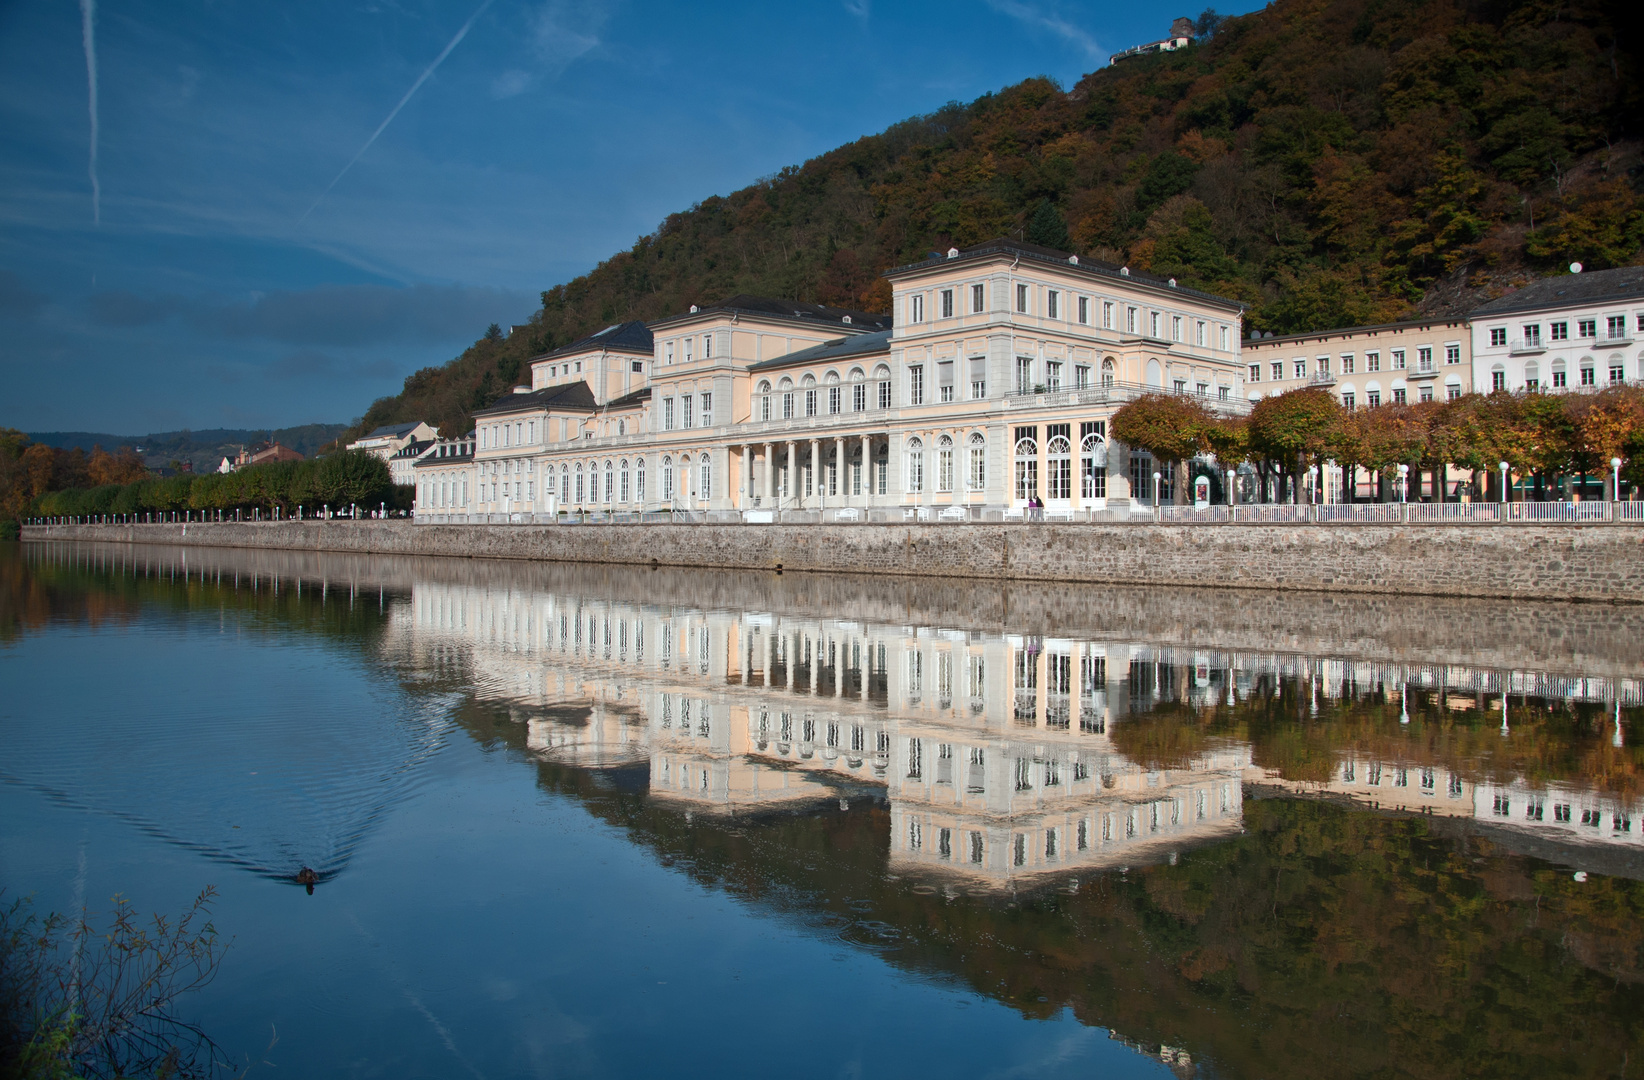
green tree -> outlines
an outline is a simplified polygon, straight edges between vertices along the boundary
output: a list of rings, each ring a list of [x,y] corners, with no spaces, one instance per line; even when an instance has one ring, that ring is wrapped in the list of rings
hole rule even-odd
[[[1327,451],[1342,411],[1332,394],[1322,389],[1303,388],[1261,399],[1253,408],[1248,421],[1251,448],[1293,479],[1292,500],[1299,503],[1301,496],[1300,475],[1312,464],[1320,461]]]
[[[1025,232],[1025,241],[1061,251],[1070,250],[1071,244],[1066,224],[1059,210],[1048,198],[1041,201],[1030,219]]]
[[[1215,418],[1200,400],[1188,396],[1157,393],[1131,400],[1114,413],[1109,428],[1113,438],[1126,445],[1149,453],[1160,463],[1173,469],[1175,498],[1178,503],[1186,502],[1187,493],[1187,462],[1206,448],[1205,431],[1215,423]]]

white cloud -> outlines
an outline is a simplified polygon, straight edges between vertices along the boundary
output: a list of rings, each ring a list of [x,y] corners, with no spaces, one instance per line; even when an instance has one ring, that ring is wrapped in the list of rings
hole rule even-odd
[[[528,88],[532,80],[530,73],[517,69],[510,69],[499,74],[491,83],[491,93],[494,98],[504,99],[516,96]]]
[[[871,0],[842,0],[845,10],[854,17],[864,21],[868,20],[871,15]]]
[[[1046,11],[1020,0],[986,0],[988,6],[995,11],[1033,28],[1051,33],[1092,58],[1101,58],[1104,53],[1095,39],[1086,31],[1054,11]]]
[[[531,41],[533,51],[552,74],[557,74],[601,44],[600,34],[610,14],[604,4],[587,0],[547,0],[532,18]]]

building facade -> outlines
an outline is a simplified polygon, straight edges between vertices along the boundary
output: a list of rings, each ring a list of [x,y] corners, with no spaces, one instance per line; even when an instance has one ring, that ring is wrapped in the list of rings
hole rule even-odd
[[[1254,337],[1242,344],[1248,396],[1251,402],[1291,390],[1312,387],[1329,390],[1345,408],[1451,400],[1473,391],[1474,382],[1471,333],[1467,319],[1454,318],[1358,327],[1295,335]]]
[[[751,515],[802,510],[847,520],[867,513],[956,520],[990,511],[1016,515],[1036,496],[1052,515],[1153,499],[1151,458],[1108,447],[1107,424],[1117,407],[1147,393],[1171,392],[1201,397],[1214,411],[1246,412],[1240,304],[1159,279],[1026,244],[998,241],[891,270],[894,319],[820,305],[742,297],[651,323],[647,350],[638,323],[601,332],[624,340],[621,349],[589,339],[532,361],[532,383],[476,414],[472,515],[515,517],[574,509],[643,510],[674,509]],[[596,352],[618,359],[597,368],[598,389],[585,380]]]
[[[1472,314],[1470,331],[1475,362],[1472,389],[1482,394],[1500,390],[1558,391],[1588,389],[1644,379],[1644,266],[1571,274],[1542,279],[1478,308]]]

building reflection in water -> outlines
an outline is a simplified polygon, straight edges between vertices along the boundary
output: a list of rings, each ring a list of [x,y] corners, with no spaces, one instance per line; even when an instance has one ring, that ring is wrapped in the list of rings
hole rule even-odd
[[[1557,844],[1640,844],[1626,799],[1577,784],[1475,781],[1452,769],[1349,753],[1336,763],[1328,782],[1300,783],[1254,765],[1248,742],[1216,738],[1173,767],[1144,767],[1117,750],[1110,736],[1115,726],[1168,702],[1200,707],[1237,703],[1265,679],[1303,685],[1313,701],[1378,693],[1395,702],[1416,691],[1462,697],[1469,706],[1495,698],[1508,724],[1505,694],[1616,704],[1616,740],[1622,737],[1619,708],[1641,699],[1638,679],[1559,679],[1468,668],[1318,661],[1292,656],[1199,652],[1144,643],[1099,642],[758,612],[720,611],[418,580],[411,605],[395,615],[397,635],[421,658],[465,656],[468,682],[482,699],[508,703],[527,726],[529,749],[549,759],[592,768],[648,762],[651,793],[695,812],[732,815],[876,793],[890,805],[892,871],[933,875],[974,888],[1015,887],[1074,872],[1173,860],[1176,851],[1239,832],[1245,782],[1348,797],[1383,808],[1471,817],[1541,832]]]

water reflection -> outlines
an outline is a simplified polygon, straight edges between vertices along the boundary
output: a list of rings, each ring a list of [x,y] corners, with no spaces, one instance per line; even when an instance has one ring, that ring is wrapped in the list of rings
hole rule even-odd
[[[186,608],[237,602],[286,632],[335,634],[378,662],[410,701],[433,702],[472,739],[528,760],[542,789],[568,797],[679,872],[918,972],[956,980],[1036,1018],[1068,1010],[1189,1075],[1310,1076],[1339,1069],[1417,1075],[1616,1075],[1644,1037],[1644,852],[1637,725],[1644,712],[1644,613],[1627,608],[1285,596],[813,578],[260,553],[30,546],[36,569],[4,605],[13,636],[62,618],[120,619],[161,598]],[[69,562],[86,569],[47,601],[38,590]],[[403,747],[406,735],[361,727],[386,745]],[[153,582],[137,595],[114,582]]]

